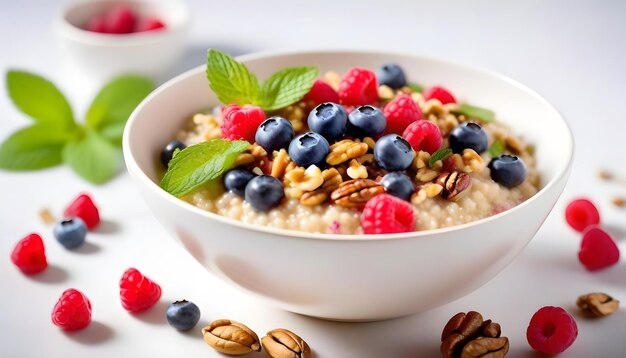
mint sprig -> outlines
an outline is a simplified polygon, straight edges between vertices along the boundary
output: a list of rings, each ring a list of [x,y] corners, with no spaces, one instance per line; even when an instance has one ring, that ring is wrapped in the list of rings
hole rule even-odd
[[[495,113],[491,110],[480,107],[470,105],[465,103],[460,105],[458,109],[454,110],[453,113],[457,114],[464,115],[469,118],[479,119],[484,122],[490,122],[494,121]]]
[[[17,131],[9,136],[0,146],[0,169],[16,171],[38,170],[66,163],[79,175],[94,184],[101,184],[112,178],[119,170],[121,162],[121,139],[125,123],[133,109],[154,88],[154,84],[148,79],[139,76],[129,75],[118,77],[103,87],[92,103],[87,113],[85,124],[76,123],[70,106],[64,95],[54,84],[42,77],[28,72],[12,70],[7,73],[7,85],[9,95],[16,107],[33,119],[36,124]]]
[[[433,167],[437,161],[446,159],[448,157],[453,154],[453,151],[449,148],[441,148],[435,152],[430,156],[428,164],[429,168]]]
[[[498,139],[497,141],[496,139],[488,150],[488,154],[492,157],[497,157],[503,154],[505,150],[505,144],[502,140]]]
[[[178,152],[170,161],[168,165],[168,169],[160,183],[161,188],[173,195],[177,197],[181,197],[192,192],[205,185],[211,185],[211,182],[219,178],[222,174],[233,166],[237,156],[246,150],[250,144],[245,141],[232,141],[221,139],[214,139],[209,141],[199,143],[188,147]]]
[[[225,104],[235,103],[241,105],[249,104],[256,105],[267,111],[271,111],[283,108],[298,101],[309,91],[319,74],[318,68],[305,66],[285,68],[274,73],[264,82],[260,83],[255,75],[249,71],[245,65],[238,62],[224,52],[214,49],[208,49],[206,74],[211,88],[221,102]]]

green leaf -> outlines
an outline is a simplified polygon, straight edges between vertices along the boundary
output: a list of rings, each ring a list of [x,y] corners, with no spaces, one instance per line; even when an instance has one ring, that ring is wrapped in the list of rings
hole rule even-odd
[[[207,63],[206,74],[211,88],[221,102],[225,104],[235,103],[240,105],[249,104],[260,104],[260,85],[255,75],[249,72],[245,65],[239,63],[224,52],[214,49],[209,49],[207,57]]]
[[[492,157],[497,157],[503,154],[505,150],[505,145],[503,141],[499,139],[495,141],[494,141],[492,145],[488,150],[488,154]]]
[[[154,88],[154,83],[149,79],[145,77],[134,75],[125,75],[116,78],[104,86],[96,96],[89,109],[86,116],[86,123],[88,127],[107,132],[105,136],[114,138],[121,137],[125,123],[132,112],[136,107]]]
[[[432,154],[430,157],[428,165],[429,165],[429,169],[433,167],[437,161],[442,160],[443,160],[449,156],[453,153],[451,149],[449,148],[441,148]]]
[[[289,67],[274,73],[271,77],[264,82],[261,88],[262,98],[261,107],[267,111],[271,111],[286,107],[300,100],[310,89],[318,76],[319,72],[318,67]]]
[[[63,149],[63,160],[68,165],[78,174],[85,179],[95,184],[101,184],[109,180],[118,172],[121,162],[121,151],[114,145],[110,143],[98,133],[92,129],[87,129],[82,137],[68,142]]]
[[[12,70],[7,73],[7,81],[8,93],[16,106],[24,113],[33,118],[36,122],[62,128],[71,128],[75,126],[72,111],[70,106],[63,94],[56,88],[54,84],[40,76],[22,71]]]
[[[216,139],[205,142],[202,142],[188,147],[182,150],[175,155],[169,163],[167,171],[160,184],[161,188],[165,190],[176,197],[180,197],[187,194],[208,183],[210,183],[221,176],[224,172],[232,167],[237,156],[249,147],[249,143],[245,141],[232,141],[220,139]]]
[[[121,148],[122,138],[124,129],[126,122],[121,122],[119,123],[114,123],[101,127],[98,131],[101,137],[102,137],[117,146]]]
[[[418,84],[414,83],[408,83],[407,86],[414,92],[422,93],[424,88]]]
[[[73,137],[72,133],[54,126],[41,124],[37,124],[15,132],[4,141],[0,146],[0,168],[8,170],[19,171],[36,170],[50,167],[58,165],[62,163],[62,149],[66,141]]]
[[[470,118],[478,119],[484,122],[491,122],[494,120],[495,114],[493,111],[483,108],[474,106],[467,104],[461,104],[459,108],[453,111],[455,113],[464,115]]]

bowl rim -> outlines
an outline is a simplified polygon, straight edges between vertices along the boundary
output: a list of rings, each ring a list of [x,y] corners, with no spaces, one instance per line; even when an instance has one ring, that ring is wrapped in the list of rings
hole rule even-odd
[[[130,148],[130,133],[137,116],[150,101],[173,85],[184,80],[204,72],[206,65],[200,65],[182,73],[162,84],[146,97],[135,109],[130,116],[124,130],[123,139],[123,152],[128,171],[132,171],[141,183],[171,204],[179,207],[183,210],[188,210],[209,220],[215,220],[222,224],[234,226],[242,229],[296,239],[309,239],[329,241],[354,241],[358,242],[371,241],[413,239],[463,230],[471,227],[484,225],[520,210],[532,204],[549,191],[565,176],[570,172],[572,166],[574,154],[574,138],[571,128],[562,113],[538,93],[521,83],[497,72],[480,67],[414,53],[394,51],[321,49],[303,51],[295,50],[273,51],[275,50],[257,52],[235,57],[237,61],[242,61],[258,60],[276,56],[334,54],[345,56],[356,55],[383,55],[391,57],[411,57],[426,61],[435,62],[450,66],[458,67],[485,75],[495,77],[527,93],[540,102],[552,109],[567,130],[564,134],[567,149],[568,159],[566,163],[561,164],[556,173],[538,192],[528,199],[512,208],[494,215],[467,223],[441,228],[391,234],[343,234],[315,233],[250,224],[209,212],[171,195],[150,179],[137,163]]]
[[[58,10],[54,22],[54,26],[61,35],[79,43],[94,46],[128,47],[139,46],[158,42],[163,38],[174,32],[178,32],[188,26],[190,15],[189,9],[186,5],[185,1],[149,0],[72,0],[65,3],[63,7]],[[79,27],[71,23],[67,20],[66,16],[70,11],[79,6],[93,6],[103,3],[117,3],[123,3],[149,4],[155,6],[165,6],[169,8],[176,8],[182,15],[181,21],[172,22],[167,24],[166,28],[158,31],[146,31],[124,34],[114,34],[93,32]]]

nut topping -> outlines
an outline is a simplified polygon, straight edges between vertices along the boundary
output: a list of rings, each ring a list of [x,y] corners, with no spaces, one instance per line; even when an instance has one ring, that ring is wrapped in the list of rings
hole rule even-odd
[[[241,355],[249,353],[253,351],[260,351],[261,348],[258,336],[245,325],[235,321],[224,319],[213,321],[210,325],[203,328],[202,332],[205,342],[218,351],[225,354],[234,355]]]
[[[363,207],[367,201],[376,196],[383,193],[385,191],[383,186],[372,180],[368,179],[358,179],[354,180],[351,180],[344,182],[335,190],[331,194],[331,199],[333,203],[344,207],[350,207],[354,208]]]
[[[471,179],[469,175],[465,173],[457,171],[453,171],[451,172],[445,172],[439,175],[436,181],[437,184],[441,185],[443,189],[440,194],[441,197],[445,199],[455,201],[459,199],[459,194],[468,189],[471,184]]]
[[[310,348],[304,340],[294,333],[285,329],[275,329],[268,332],[266,336],[262,338],[261,343],[267,354],[273,358],[308,358],[312,357]]]
[[[507,337],[494,338],[486,337],[487,338],[480,337],[466,344],[461,353],[461,358],[500,358],[505,357],[509,349],[509,342]]]
[[[321,170],[315,165],[310,165],[306,170],[301,167],[297,167],[284,175],[285,180],[288,181],[291,186],[304,191],[311,191],[316,189],[321,186],[324,180],[322,174]]]
[[[360,163],[355,159],[352,159],[349,164],[347,171],[348,176],[353,179],[359,179],[366,178],[368,177],[368,173],[366,167]]]
[[[614,299],[610,296],[604,293],[588,293],[590,294],[583,295],[578,298],[576,303],[579,308],[588,315],[594,317],[601,317],[609,315],[615,312],[619,307],[619,301]]]
[[[490,320],[483,321],[482,315],[474,310],[467,313],[461,312],[452,317],[443,329],[441,338],[442,342],[440,349],[445,358],[472,358],[476,357],[491,358],[500,358],[505,356],[509,348],[508,337],[500,337],[501,331],[500,325]]]
[[[356,142],[352,140],[348,139],[344,139],[330,146],[330,152],[326,158],[326,162],[330,165],[336,165],[348,161],[348,160],[357,158],[367,153],[368,149],[368,144],[361,142]]]

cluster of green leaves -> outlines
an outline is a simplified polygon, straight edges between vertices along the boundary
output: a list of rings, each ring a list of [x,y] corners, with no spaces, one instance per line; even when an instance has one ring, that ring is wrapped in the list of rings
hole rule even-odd
[[[65,163],[84,179],[96,184],[101,184],[112,178],[119,170],[121,162],[121,140],[124,126],[130,114],[143,98],[154,89],[153,81],[140,76],[130,75],[118,77],[103,87],[93,101],[86,115],[84,125],[76,122],[71,108],[66,98],[53,83],[37,75],[26,72],[13,70],[7,73],[8,94],[18,109],[32,118],[35,123],[10,135],[0,146],[0,168],[15,171],[24,171],[37,170],[55,166]]]
[[[208,49],[206,74],[211,88],[221,102],[225,104],[235,103],[241,105],[250,104],[258,106],[267,111],[272,111],[283,108],[300,100],[309,91],[319,74],[318,68],[305,66],[284,68],[274,73],[266,80],[260,83],[255,74],[251,73],[244,64],[239,63],[226,53],[215,49]]]

